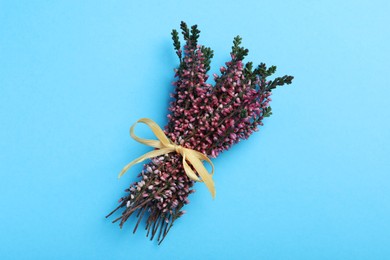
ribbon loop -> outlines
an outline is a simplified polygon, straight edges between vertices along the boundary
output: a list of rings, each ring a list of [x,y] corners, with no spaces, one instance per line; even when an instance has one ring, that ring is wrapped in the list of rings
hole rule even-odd
[[[130,134],[133,139],[140,143],[153,147],[157,149],[147,153],[134,160],[125,166],[119,174],[118,179],[129,170],[134,165],[148,159],[170,153],[175,152],[182,155],[182,161],[184,170],[186,174],[190,179],[195,181],[204,182],[214,199],[216,193],[212,176],[214,172],[214,166],[210,159],[204,154],[194,150],[177,145],[170,141],[161,128],[153,120],[146,118],[141,118],[130,127]],[[153,140],[141,138],[134,134],[134,128],[139,123],[144,123],[150,128],[158,140]],[[212,166],[212,171],[210,172],[206,169],[202,161],[208,162]],[[197,173],[194,172],[193,167]]]

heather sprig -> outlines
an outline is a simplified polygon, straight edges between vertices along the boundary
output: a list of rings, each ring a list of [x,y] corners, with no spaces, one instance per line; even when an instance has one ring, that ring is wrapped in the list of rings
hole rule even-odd
[[[180,62],[179,66],[175,71],[174,91],[171,95],[173,99],[169,106],[168,123],[165,129],[165,134],[176,144],[201,152],[211,157],[217,157],[219,153],[229,149],[234,144],[247,138],[263,124],[263,119],[273,114],[270,106],[272,90],[279,86],[291,84],[293,77],[288,75],[271,80],[267,79],[276,72],[276,66],[267,67],[264,63],[260,63],[254,70],[252,62],[242,62],[250,51],[241,46],[242,40],[240,36],[235,37],[230,55],[231,59],[220,68],[220,75],[214,74],[215,85],[208,84],[207,79],[213,52],[210,48],[199,45],[198,40],[200,32],[196,25],[189,27],[182,21],[180,26],[185,43],[182,48],[179,38],[179,34],[176,30],[172,31],[173,45]],[[184,172],[180,156],[176,154],[170,154],[153,159],[143,167],[142,171],[138,176],[140,180],[134,183],[126,190],[128,194],[119,200],[120,205],[111,213],[107,217],[120,208],[124,208],[123,214],[112,222],[120,221],[120,228],[134,214],[138,219],[133,232],[136,231],[142,219],[146,218],[146,225],[147,234],[152,240],[156,237],[160,244],[168,233],[175,221],[186,212],[181,209],[189,203],[188,196],[196,190],[192,189],[194,183]]]

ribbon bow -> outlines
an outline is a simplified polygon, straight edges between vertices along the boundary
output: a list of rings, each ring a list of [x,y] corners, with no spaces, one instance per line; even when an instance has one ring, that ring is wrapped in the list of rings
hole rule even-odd
[[[129,163],[123,168],[118,177],[119,178],[129,170],[134,165],[147,159],[174,152],[182,155],[182,161],[184,170],[186,174],[190,179],[195,181],[204,182],[214,199],[216,193],[212,176],[214,172],[214,167],[210,159],[204,154],[194,150],[177,145],[170,141],[161,128],[153,120],[146,118],[141,118],[130,127],[130,134],[133,139],[140,143],[156,148],[158,148],[143,155]],[[134,134],[134,128],[139,123],[144,123],[151,129],[158,140],[153,140],[140,138]],[[211,173],[209,173],[201,161],[207,161],[211,165],[212,169]],[[189,165],[189,163],[193,167],[201,178],[199,178]]]

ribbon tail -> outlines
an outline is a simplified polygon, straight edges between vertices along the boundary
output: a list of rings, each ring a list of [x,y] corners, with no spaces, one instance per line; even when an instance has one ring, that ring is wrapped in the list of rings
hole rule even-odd
[[[213,180],[212,179],[212,174],[209,173],[201,161],[197,157],[197,156],[188,155],[188,159],[191,164],[195,169],[210,192],[212,196],[213,200],[215,198],[216,192]]]
[[[185,154],[181,155],[183,156],[183,160],[182,161],[184,170],[187,176],[194,181],[202,181],[199,178],[187,163]]]
[[[171,148],[162,148],[164,149],[154,150],[143,155],[134,160],[125,166],[120,173],[119,172],[118,178],[120,178],[134,165],[148,159],[155,157],[172,152],[174,150]]]

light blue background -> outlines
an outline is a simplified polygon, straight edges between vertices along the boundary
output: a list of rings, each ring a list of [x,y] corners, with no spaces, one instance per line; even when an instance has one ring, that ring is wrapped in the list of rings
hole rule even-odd
[[[0,5],[0,249],[1,259],[390,259],[390,88],[389,84],[390,54],[390,1],[186,1],[3,1]],[[215,49],[212,74],[228,59],[233,36],[241,34],[245,46],[250,49],[249,60],[278,65],[277,75],[291,74],[295,76],[294,84],[275,91],[272,104],[274,115],[266,121],[260,132],[215,159],[217,196],[213,202],[204,186],[197,183],[197,191],[186,208],[188,214],[178,221],[161,247],[147,240],[142,229],[132,236],[133,220],[121,230],[103,217],[116,206],[124,190],[134,179],[141,165],[118,181],[117,174],[125,164],[150,149],[130,139],[127,128],[140,117],[151,117],[161,125],[165,124],[173,71],[178,62],[173,50],[170,35],[171,29],[178,28],[181,20],[198,24],[202,31],[200,42]]]

